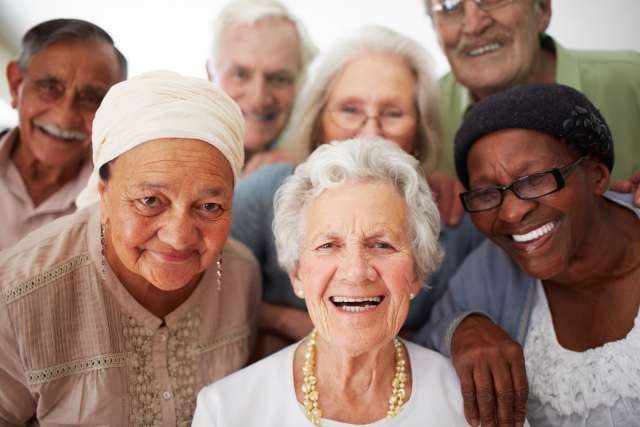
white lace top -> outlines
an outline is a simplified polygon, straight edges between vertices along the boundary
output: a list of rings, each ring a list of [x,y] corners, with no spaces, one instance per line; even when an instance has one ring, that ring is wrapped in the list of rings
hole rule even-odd
[[[640,315],[636,316],[634,326],[624,339],[582,352],[569,351],[558,343],[543,285],[538,281],[535,301],[524,349],[530,392],[528,406],[528,419],[532,426],[588,426],[607,427],[640,426]]]

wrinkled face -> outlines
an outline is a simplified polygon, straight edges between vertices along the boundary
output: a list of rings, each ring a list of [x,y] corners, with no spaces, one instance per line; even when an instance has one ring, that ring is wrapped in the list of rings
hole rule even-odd
[[[214,262],[223,247],[229,233],[234,178],[230,165],[220,151],[203,141],[187,139],[163,139],[144,143],[123,154],[110,164],[110,177],[107,183],[100,183],[102,220],[106,225],[107,244],[107,258],[111,267],[124,283],[149,283],[162,290],[176,290],[199,279],[201,273]]]
[[[583,163],[565,178],[566,187],[556,192],[535,200],[521,200],[510,191],[505,192],[502,205],[492,210],[470,214],[472,219],[481,232],[505,250],[523,270],[532,276],[543,280],[557,278],[566,272],[571,263],[579,258],[590,229],[589,214],[595,207],[595,200],[602,194],[595,187],[590,176],[588,163]],[[480,139],[472,146],[467,159],[470,189],[478,189],[490,186],[509,185],[517,178],[550,169],[564,167],[577,159],[565,144],[546,134],[524,129],[510,129],[492,133]]]
[[[551,14],[550,0],[542,0],[539,7],[534,6],[534,0],[514,0],[513,2],[495,10],[483,11],[472,0],[464,3],[465,17],[455,22],[446,22],[434,16],[434,24],[441,46],[448,60],[456,79],[476,96],[480,98],[518,84],[529,82],[537,59],[540,55],[539,35],[548,26]]]
[[[322,115],[322,134],[324,142],[347,139],[364,136],[380,136],[397,143],[406,152],[413,153],[416,145],[417,126],[416,89],[416,80],[410,68],[402,58],[391,54],[379,53],[365,53],[349,62],[336,77],[330,88],[327,104]],[[338,125],[330,111],[363,111],[369,116],[379,116],[379,119],[369,118],[358,130],[348,130]],[[396,128],[386,130],[382,125],[381,120],[384,115],[389,116],[400,115],[405,117]]]
[[[113,48],[105,42],[95,41],[64,40],[53,44],[34,55],[26,71],[21,69],[16,63],[11,63],[8,68],[8,76],[12,99],[12,105],[18,110],[20,133],[20,142],[39,163],[54,167],[62,167],[76,163],[90,155],[92,121],[97,108],[110,86],[121,80],[120,70]]]
[[[220,45],[213,80],[239,104],[246,122],[245,149],[252,151],[259,151],[278,138],[286,126],[292,109],[295,96],[296,81],[299,71],[299,42],[294,24],[282,18],[263,18],[252,24],[236,24],[226,27],[221,35]]]
[[[419,286],[414,270],[407,221],[407,208],[403,199],[389,182],[377,181],[349,181],[324,192],[305,207],[303,247],[297,271],[290,275],[294,288],[303,290],[309,314],[321,337],[353,355],[361,354],[387,344],[396,336],[407,316],[411,293],[417,293]]]

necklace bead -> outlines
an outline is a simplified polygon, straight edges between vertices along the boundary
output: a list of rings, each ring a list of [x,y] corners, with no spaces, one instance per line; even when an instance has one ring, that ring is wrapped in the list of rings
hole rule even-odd
[[[304,356],[304,363],[302,368],[303,374],[303,383],[300,387],[304,397],[303,404],[307,418],[316,426],[321,426],[322,412],[319,406],[319,394],[317,388],[318,379],[315,375],[316,361],[316,341],[317,333],[315,328],[307,338],[306,350]],[[397,415],[405,402],[406,392],[406,382],[407,378],[406,369],[406,362],[404,356],[403,349],[400,339],[394,337],[395,363],[395,374],[392,383],[392,392],[388,401],[387,418],[393,417]]]

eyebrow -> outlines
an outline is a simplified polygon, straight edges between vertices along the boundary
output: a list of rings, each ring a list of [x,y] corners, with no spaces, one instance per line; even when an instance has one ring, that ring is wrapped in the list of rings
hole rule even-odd
[[[166,190],[170,187],[168,185],[161,183],[155,183],[146,181],[134,186],[135,190]],[[223,187],[210,187],[202,191],[206,196],[213,197],[224,195],[226,193]]]

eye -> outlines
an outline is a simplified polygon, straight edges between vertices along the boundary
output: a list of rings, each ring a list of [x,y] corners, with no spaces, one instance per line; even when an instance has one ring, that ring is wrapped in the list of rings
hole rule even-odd
[[[272,86],[276,87],[281,88],[289,86],[293,83],[293,77],[283,74],[279,74],[269,78],[269,82]]]
[[[55,79],[51,78],[45,78],[47,79],[38,80],[36,83],[37,90],[40,95],[46,98],[55,98],[61,96],[64,92],[64,86],[60,82]]]
[[[236,68],[232,70],[232,77],[236,80],[246,80],[250,78],[250,71],[244,68]]]
[[[330,249],[335,247],[335,243],[333,242],[326,242],[316,247],[316,250],[323,250]]]
[[[389,110],[385,110],[382,114],[383,117],[393,119],[402,118],[404,115],[403,111],[398,109],[387,109]]]
[[[153,196],[146,196],[148,197],[144,197],[141,199],[141,203],[146,207],[152,208],[157,206],[159,204],[159,200],[157,197]]]
[[[201,215],[208,219],[214,219],[220,217],[224,213],[224,209],[219,203],[209,202],[205,202],[200,205],[199,208]]]
[[[348,105],[344,105],[339,108],[340,113],[351,114],[355,114],[353,115],[359,114],[361,113],[360,109],[356,106]]]
[[[394,248],[392,245],[387,242],[383,241],[375,241],[370,244],[370,248],[375,249],[389,250]]]

